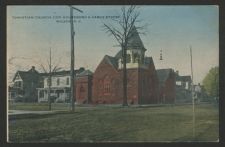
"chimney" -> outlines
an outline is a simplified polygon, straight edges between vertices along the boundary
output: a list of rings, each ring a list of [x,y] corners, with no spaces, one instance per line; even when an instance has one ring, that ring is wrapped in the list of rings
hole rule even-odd
[[[31,71],[34,72],[35,70],[35,66],[32,66]]]

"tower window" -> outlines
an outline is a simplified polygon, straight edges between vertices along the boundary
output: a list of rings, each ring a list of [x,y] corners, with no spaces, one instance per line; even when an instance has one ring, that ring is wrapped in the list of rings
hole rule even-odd
[[[135,54],[134,55],[134,61],[135,63],[139,63],[140,61],[140,57],[137,53]]]

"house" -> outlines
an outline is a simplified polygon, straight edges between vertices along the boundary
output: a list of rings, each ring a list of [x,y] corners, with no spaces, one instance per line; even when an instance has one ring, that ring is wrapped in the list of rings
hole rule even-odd
[[[127,59],[126,63],[127,69],[127,98],[129,104],[144,104],[157,103],[159,102],[158,95],[158,84],[157,75],[152,57],[146,57],[145,52],[146,50],[138,33],[135,26],[132,31],[132,38],[129,40],[127,50]],[[123,100],[123,82],[122,51],[120,50],[115,56],[111,56],[105,55],[104,57],[97,67],[93,75],[92,99],[92,103],[97,104],[101,103],[106,104],[121,104]]]
[[[180,76],[178,71],[176,71],[176,102],[179,103],[187,103],[192,101],[191,90],[191,76]]]
[[[210,99],[207,94],[204,88],[204,86],[199,83],[197,85],[193,85],[194,96],[196,100],[196,101],[201,102],[199,101],[204,102],[210,101]],[[219,97],[214,97],[214,99],[217,103],[219,101],[218,98]]]
[[[37,102],[38,99],[37,94],[36,88],[40,86],[40,83],[41,77],[38,71],[36,71],[34,66],[32,66],[32,68],[30,70],[26,71],[17,71],[13,79],[13,86],[10,88],[9,89],[10,96],[9,99],[13,98],[15,99],[20,98],[19,102],[20,101],[25,102]]]
[[[55,72],[51,74],[50,86],[51,92],[50,90],[50,95],[52,102],[70,102],[70,69],[69,71],[65,71],[65,70],[63,71]],[[42,84],[41,86],[37,88],[38,98],[38,102],[48,102],[49,81],[49,74],[47,73],[43,73],[41,74],[42,80]],[[75,74],[78,74],[85,70],[83,69],[85,68],[80,68],[79,70],[75,70]]]
[[[173,69],[169,68],[167,69],[160,69],[156,70],[158,79],[159,81],[159,102],[162,103],[175,103],[176,99],[175,81],[175,73]]]

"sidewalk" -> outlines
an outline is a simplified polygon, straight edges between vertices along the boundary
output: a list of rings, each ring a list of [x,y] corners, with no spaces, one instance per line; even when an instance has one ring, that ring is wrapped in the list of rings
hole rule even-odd
[[[57,112],[55,111],[34,111],[20,110],[8,110],[8,115],[13,115],[28,114],[51,114]]]

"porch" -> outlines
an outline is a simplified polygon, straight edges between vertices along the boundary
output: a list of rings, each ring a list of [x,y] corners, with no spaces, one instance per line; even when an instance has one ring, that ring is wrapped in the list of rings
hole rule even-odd
[[[70,88],[66,87],[52,87],[50,93],[51,100],[54,102],[65,102],[69,101],[70,97],[69,98],[70,92]],[[38,92],[38,100],[39,104],[41,102],[48,102],[48,94],[49,88],[37,88]]]

